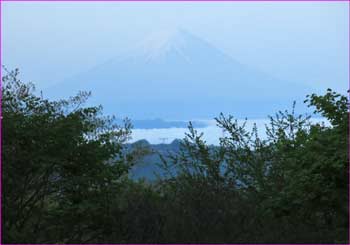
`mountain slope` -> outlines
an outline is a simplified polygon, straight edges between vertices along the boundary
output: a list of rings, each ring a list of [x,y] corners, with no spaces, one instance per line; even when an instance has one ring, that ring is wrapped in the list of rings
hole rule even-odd
[[[134,49],[124,52],[124,54],[60,84],[47,93],[51,96],[60,97],[70,95],[79,90],[89,90],[93,92],[92,103],[102,104],[108,113],[117,113],[118,115],[141,119],[146,118],[211,118],[221,112],[230,113],[238,116],[260,117],[272,112],[283,105],[290,105],[293,99],[306,93],[306,88],[275,79],[268,75],[241,64],[200,38],[182,30],[173,32],[157,33],[149,37]]]

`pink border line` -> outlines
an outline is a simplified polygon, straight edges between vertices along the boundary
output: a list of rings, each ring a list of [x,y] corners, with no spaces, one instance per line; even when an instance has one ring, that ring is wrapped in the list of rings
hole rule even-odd
[[[350,105],[349,103],[348,112],[348,121],[349,125],[348,130],[348,175],[349,180],[348,187],[349,192],[348,199],[348,216],[349,214],[348,221],[348,225],[350,226],[350,122]],[[349,64],[348,69],[348,80],[349,84],[348,91],[348,101],[350,101],[350,1],[348,4],[348,60]],[[350,242],[350,230],[349,232],[350,227],[347,228],[349,233],[348,242]]]
[[[348,70],[349,74],[348,80],[349,84],[348,99],[350,102],[350,0],[0,0],[0,65],[2,66],[2,6],[2,2],[349,2],[348,7],[348,23],[349,27],[348,32],[349,43],[348,48],[348,59],[349,65]],[[3,244],[2,241],[2,92],[0,93],[0,219],[0,245]],[[349,175],[349,198],[350,196],[350,124],[349,122],[348,133],[348,145]],[[0,78],[2,79],[2,68],[0,66]],[[0,81],[0,90],[2,91],[2,80]],[[111,244],[98,244],[101,245],[113,245]],[[63,245],[65,244],[54,243],[59,245]],[[52,245],[50,244],[40,244],[43,245]],[[79,244],[69,244],[72,245],[81,245]],[[140,244],[130,244],[133,245],[142,245]],[[349,202],[349,211],[350,209],[350,200]],[[350,220],[350,211],[349,213],[349,222]],[[350,231],[349,233],[349,242],[350,240]],[[350,112],[349,115],[348,113],[350,123]],[[349,106],[349,113],[350,111],[350,104]],[[92,244],[85,244],[88,245],[94,245]],[[262,245],[268,245],[266,244],[259,244]],[[299,244],[302,245],[308,245],[306,244]],[[184,243],[179,245],[185,245]],[[255,245],[254,243],[249,245]],[[171,245],[176,245],[174,244],[168,244]],[[208,244],[202,244],[205,245],[210,245]]]
[[[0,244],[2,244],[2,219],[3,215],[2,217],[2,181],[2,5],[1,0],[0,1],[0,80],[0,91],[1,89],[0,96],[0,220]]]
[[[350,0],[0,0],[0,2],[350,2]]]

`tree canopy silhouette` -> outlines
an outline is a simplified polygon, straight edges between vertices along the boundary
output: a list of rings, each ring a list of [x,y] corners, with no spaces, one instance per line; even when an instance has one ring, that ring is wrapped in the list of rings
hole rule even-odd
[[[218,146],[208,145],[190,122],[188,134],[181,142],[180,150],[166,156],[162,154],[160,163],[164,171],[153,181],[130,179],[129,170],[150,150],[139,147],[131,149],[125,145],[132,134],[130,120],[126,119],[123,125],[116,124],[114,118],[103,116],[101,107],[83,107],[90,93],[82,92],[66,100],[52,101],[36,95],[33,84],[20,82],[17,69],[2,77],[2,171],[3,243],[348,243],[349,219],[349,172],[348,139],[349,107],[347,98],[328,89],[324,95],[309,94],[304,102],[315,110],[312,115],[296,115],[293,105],[292,111],[281,111],[270,117],[270,122],[266,127],[266,137],[259,137],[257,126],[249,130],[232,117],[221,114],[216,119],[217,125],[225,131]],[[329,124],[314,123],[309,119],[313,115],[320,115],[328,120]]]

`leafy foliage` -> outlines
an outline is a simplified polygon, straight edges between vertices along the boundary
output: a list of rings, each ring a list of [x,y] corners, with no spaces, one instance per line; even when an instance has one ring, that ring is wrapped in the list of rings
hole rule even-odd
[[[18,80],[18,69],[2,77],[3,173],[3,235],[2,242],[7,243],[348,243],[349,191],[348,125],[349,121],[348,98],[329,90],[322,96],[311,94],[304,102],[315,109],[314,113],[326,118],[330,124],[312,123],[309,115],[295,115],[293,104],[292,111],[281,111],[270,117],[270,122],[265,129],[266,137],[260,137],[256,126],[250,131],[231,116],[220,114],[216,121],[224,133],[218,146],[209,146],[191,124],[178,152],[161,157],[163,170],[157,181],[136,181],[128,178],[130,167],[138,163],[141,157],[152,152],[141,146],[131,150],[125,144],[131,136],[131,123],[127,119],[122,126],[117,125],[113,117],[103,117],[101,107],[82,107],[91,93],[82,92],[68,100],[50,101],[36,95],[32,84],[26,84]]]
[[[64,243],[73,242],[77,243],[86,242],[104,232],[103,226],[108,226],[109,215],[108,211],[111,197],[128,171],[131,162],[128,156],[122,154],[122,145],[130,135],[130,124],[127,120],[123,127],[113,124],[113,118],[100,117],[101,108],[97,107],[85,108],[80,107],[85,101],[90,93],[81,93],[69,99],[56,102],[52,102],[33,95],[33,85],[21,83],[17,78],[17,70],[3,77],[2,103],[3,115],[3,184],[4,236],[4,242],[60,242]]]
[[[197,243],[205,242],[266,243],[328,243],[348,241],[348,205],[349,201],[348,176],[349,171],[348,144],[348,99],[328,89],[324,96],[310,95],[305,103],[316,108],[315,113],[319,113],[329,121],[331,125],[327,126],[323,123],[312,124],[308,115],[294,115],[295,102],[292,112],[280,111],[274,117],[270,117],[270,124],[266,126],[266,138],[260,138],[256,126],[250,131],[246,131],[245,122],[241,125],[231,116],[226,117],[222,114],[216,120],[218,126],[224,130],[225,134],[220,140],[220,147],[207,146],[202,138],[190,124],[189,133],[183,142],[181,151],[172,157],[172,163],[164,162],[163,166],[167,169],[177,169],[177,175],[165,182],[166,192],[174,196],[170,202],[180,210],[186,210],[187,214],[172,212],[175,220],[185,221],[172,227],[186,227],[173,235],[175,242],[185,242],[189,241]],[[218,223],[210,223],[220,218],[219,210],[224,214]],[[210,210],[202,206],[212,203]],[[220,233],[229,227],[232,232]],[[202,228],[204,224],[210,224],[210,228]],[[185,233],[190,237],[182,237]],[[214,227],[219,229],[213,232]],[[193,227],[187,226],[192,223]]]

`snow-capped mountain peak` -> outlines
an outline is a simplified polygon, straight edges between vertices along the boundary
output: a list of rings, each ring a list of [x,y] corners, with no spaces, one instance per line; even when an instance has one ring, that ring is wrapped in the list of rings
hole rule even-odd
[[[137,46],[133,53],[138,56],[142,56],[149,60],[157,60],[166,57],[170,53],[174,52],[183,56],[189,61],[189,57],[186,57],[186,53],[185,50],[188,45],[191,41],[191,36],[185,31],[181,29],[176,29],[172,30],[164,30],[155,32],[150,35]]]
[[[306,94],[305,87],[290,83],[282,82],[258,70],[242,64],[201,37],[180,29],[181,30],[161,31],[151,34],[139,45],[108,61],[65,81],[59,86],[51,90],[51,94],[55,94],[61,96],[65,95],[69,96],[76,91],[93,91],[93,96],[90,101],[96,104],[102,104],[107,112],[138,118],[191,118],[195,117],[202,118],[215,117],[219,112],[240,114],[246,116],[253,115],[257,117],[273,110],[282,103],[289,105],[291,98],[297,99],[297,95]],[[279,91],[278,95],[273,91]]]

